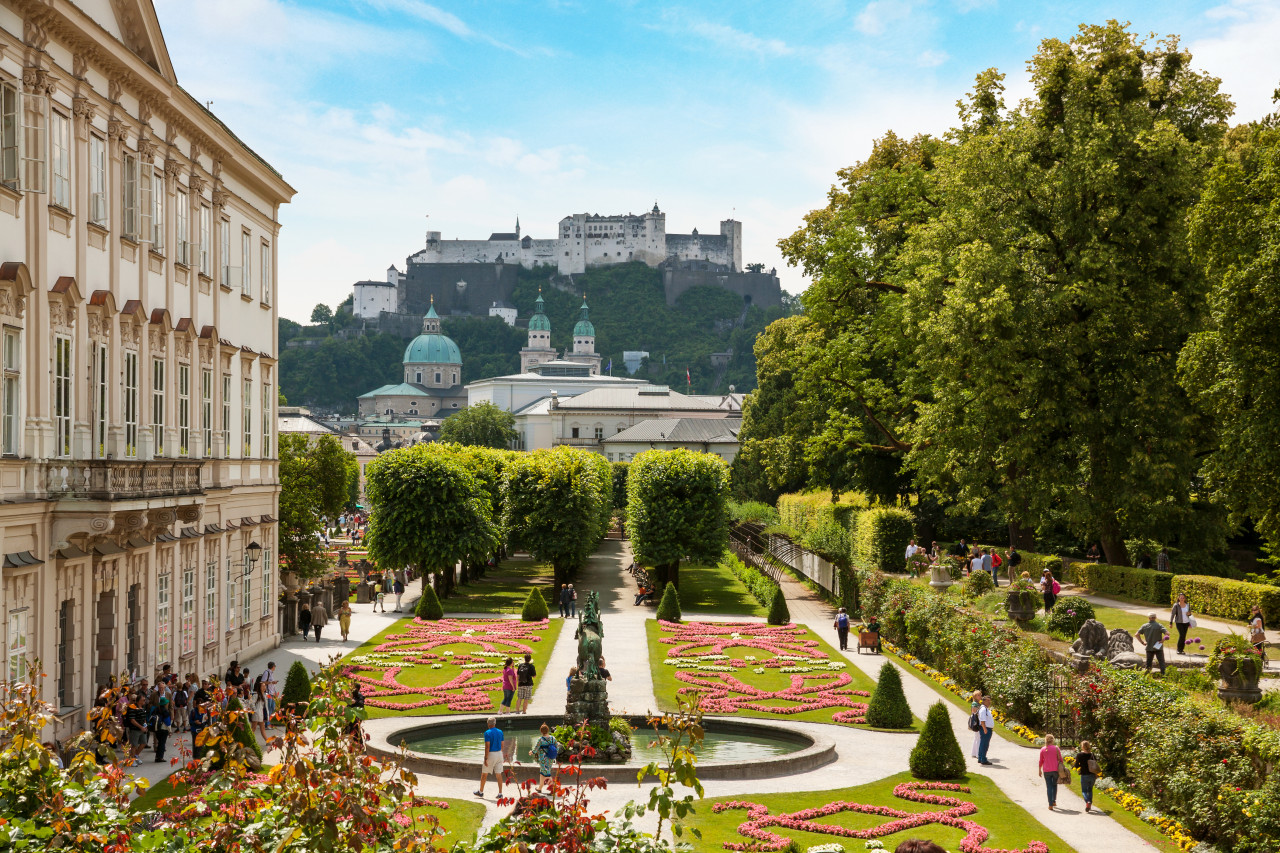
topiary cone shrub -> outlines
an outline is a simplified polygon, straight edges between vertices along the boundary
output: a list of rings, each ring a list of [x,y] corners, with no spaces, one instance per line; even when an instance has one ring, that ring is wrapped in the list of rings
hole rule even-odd
[[[948,710],[944,702],[939,701],[930,708],[922,731],[908,761],[911,772],[917,778],[929,780],[945,780],[961,778],[966,772],[965,760],[953,730]]]
[[[226,710],[229,716],[235,711],[235,719],[230,725],[230,731],[235,742],[246,748],[252,756],[256,756],[257,766],[260,767],[263,757],[262,749],[253,733],[248,713],[238,697],[232,697],[228,702]],[[249,758],[248,763],[253,767],[253,759]]]
[[[682,619],[682,613],[678,593],[674,584],[667,583],[656,611],[656,618],[665,621],[679,623]]]
[[[911,728],[912,715],[903,690],[900,673],[892,663],[886,661],[881,667],[877,685],[871,697],[866,715],[867,724],[876,728],[899,729]]]
[[[414,611],[417,618],[427,621],[437,621],[443,618],[443,609],[438,597],[430,584],[424,584],[422,594],[417,603]]]
[[[547,604],[539,588],[533,587],[530,591],[522,608],[521,615],[521,620],[527,622],[538,622],[548,618],[549,612]]]
[[[305,665],[300,661],[295,661],[288,671],[281,695],[280,704],[281,709],[299,716],[305,716],[307,706],[311,693],[311,684],[309,674]]]
[[[785,625],[790,623],[791,619],[785,597],[780,586],[774,589],[767,618],[768,625]]]

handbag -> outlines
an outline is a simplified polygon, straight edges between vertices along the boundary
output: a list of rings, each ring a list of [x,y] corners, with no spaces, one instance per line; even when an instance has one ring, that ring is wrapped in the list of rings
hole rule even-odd
[[[1190,629],[1195,629],[1198,623],[1194,615],[1190,615],[1188,623]]]
[[[1088,773],[1095,776],[1100,775],[1100,767],[1096,759],[1091,757],[1087,762],[1088,768]]]
[[[1068,766],[1060,750],[1055,747],[1057,752],[1059,768],[1059,782],[1064,785],[1069,785],[1071,782],[1071,774]]]

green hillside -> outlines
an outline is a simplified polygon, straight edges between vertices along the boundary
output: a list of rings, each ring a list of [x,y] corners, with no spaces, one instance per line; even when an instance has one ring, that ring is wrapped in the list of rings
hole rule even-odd
[[[552,327],[552,345],[562,350],[572,345],[572,333],[585,290],[596,335],[596,348],[606,367],[612,358],[614,375],[624,375],[623,350],[649,351],[649,362],[636,376],[686,392],[686,368],[691,376],[693,393],[724,393],[732,384],[739,393],[755,388],[754,339],[770,322],[794,312],[794,300],[776,308],[747,307],[740,296],[715,287],[691,288],[671,307],[666,305],[660,272],[637,262],[593,271],[573,277],[574,294],[550,285],[546,271],[521,270],[513,298],[521,319],[527,321],[540,286]],[[350,315],[350,299],[339,306],[329,322],[305,326],[283,319],[279,322],[282,351],[280,369],[281,389],[290,404],[352,412],[357,394],[399,379],[406,338],[383,333],[351,334],[361,323]],[[441,330],[456,341],[463,355],[463,382],[515,372],[519,366],[518,352],[528,339],[525,329],[509,327],[498,318],[444,317]],[[734,355],[717,383],[718,372],[711,364],[710,353],[731,351]],[[297,339],[307,345],[289,347],[286,342]]]

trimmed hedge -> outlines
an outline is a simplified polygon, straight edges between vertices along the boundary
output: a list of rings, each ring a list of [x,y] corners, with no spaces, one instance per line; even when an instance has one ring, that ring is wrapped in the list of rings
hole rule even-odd
[[[768,625],[785,625],[790,624],[791,619],[785,597],[780,587],[775,587],[770,604],[767,620]]]
[[[913,517],[908,511],[899,508],[879,507],[858,513],[851,526],[850,533],[850,551],[852,562],[860,568],[885,572],[902,572],[905,565],[905,548],[913,533]]]
[[[424,580],[422,593],[415,607],[415,616],[425,621],[437,621],[443,618],[443,609],[432,585]]]
[[[816,528],[832,523],[846,529],[850,528],[854,514],[868,506],[867,498],[859,493],[847,493],[841,496],[838,503],[832,503],[830,492],[789,493],[779,496],[777,507],[781,525],[793,531],[796,536],[803,538]]]
[[[538,587],[532,587],[522,608],[521,615],[521,621],[528,622],[539,622],[549,617],[549,610],[544,596]]]
[[[909,729],[912,722],[912,714],[903,690],[900,674],[896,666],[886,660],[879,673],[877,685],[870,698],[865,718],[868,725],[878,728],[895,729]]]
[[[1083,587],[1094,593],[1107,593],[1125,596],[1164,606],[1170,606],[1172,585],[1175,576],[1170,573],[1145,569],[1079,562],[1071,562],[1070,567],[1071,580],[1077,585]]]
[[[281,695],[279,707],[300,715],[305,713],[304,707],[309,701],[312,689],[309,672],[304,664],[300,661],[295,661],[291,666],[286,676]]]
[[[1179,594],[1186,594],[1194,612],[1231,619],[1246,620],[1254,604],[1261,607],[1265,624],[1274,627],[1280,625],[1280,587],[1201,575],[1176,575],[1173,580],[1171,602]]]
[[[1077,636],[1080,629],[1087,620],[1095,618],[1095,614],[1092,604],[1084,597],[1069,595],[1058,598],[1047,619],[1046,628],[1052,631],[1057,631],[1069,637]]]
[[[977,571],[972,573],[964,579],[962,586],[964,594],[967,598],[976,599],[990,592],[995,588],[995,584],[990,574],[985,571]]]
[[[771,604],[775,590],[778,589],[778,584],[757,569],[744,563],[733,554],[725,554],[720,561],[719,565],[727,569],[744,584],[759,604],[766,607]]]
[[[669,583],[666,585],[656,611],[656,619],[664,621],[678,623],[682,621],[682,612],[677,590],[675,584]]]
[[[964,777],[966,770],[966,761],[955,736],[947,705],[942,701],[937,701],[929,710],[924,727],[909,757],[909,764],[912,775],[917,778],[931,780],[947,780]]]

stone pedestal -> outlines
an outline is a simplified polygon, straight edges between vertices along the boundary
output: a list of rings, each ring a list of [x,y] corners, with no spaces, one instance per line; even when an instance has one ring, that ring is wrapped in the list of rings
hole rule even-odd
[[[349,600],[350,594],[350,580],[345,576],[338,576],[333,583],[334,592],[333,596],[334,604],[340,606],[343,601]]]
[[[1260,661],[1244,661],[1248,665],[1244,668],[1250,675],[1242,675],[1236,659],[1226,657],[1219,665],[1220,682],[1217,692],[1220,699],[1230,702],[1243,702],[1251,704],[1261,701],[1263,694],[1258,685],[1260,672],[1262,667]]]
[[[1017,622],[1027,622],[1033,619],[1037,611],[1037,602],[1036,593],[1031,591],[1013,591],[1007,593],[1005,605],[1008,617]]]
[[[571,682],[566,705],[565,724],[575,727],[579,726],[584,719],[594,726],[607,728],[610,718],[606,682],[602,679],[587,680],[576,676]]]
[[[954,584],[949,572],[945,565],[941,562],[933,564],[931,568],[931,579],[929,585],[934,588],[940,591],[947,589]]]
[[[360,604],[368,603],[374,598],[373,587],[369,584],[363,582],[356,585],[356,603]]]

